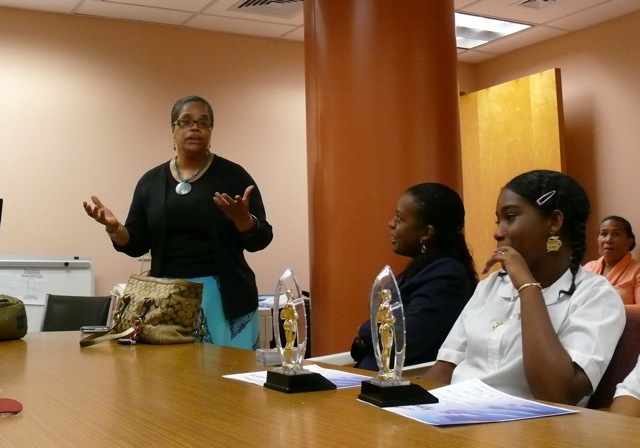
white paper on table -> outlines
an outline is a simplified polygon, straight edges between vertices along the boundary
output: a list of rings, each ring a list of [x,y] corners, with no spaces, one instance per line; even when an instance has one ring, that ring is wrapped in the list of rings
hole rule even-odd
[[[372,379],[371,377],[332,369],[327,369],[314,364],[304,365],[304,368],[312,372],[318,373],[336,385],[338,389],[360,386],[363,381]],[[223,377],[242,381],[258,385],[263,386],[266,381],[267,371],[260,371],[256,372],[252,372],[236,374],[224,375]]]
[[[516,397],[499,391],[487,385],[477,378],[461,382],[429,391],[439,399],[439,403],[431,404],[407,406],[389,407],[382,409],[431,425],[455,425],[500,422],[554,416],[574,413],[579,411],[566,409]]]

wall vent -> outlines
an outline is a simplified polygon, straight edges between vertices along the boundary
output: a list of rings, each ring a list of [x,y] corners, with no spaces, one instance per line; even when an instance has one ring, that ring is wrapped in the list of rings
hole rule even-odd
[[[302,0],[240,0],[227,9],[236,13],[244,13],[248,15],[268,16],[273,18],[290,19],[300,14],[303,10],[303,4]]]
[[[521,0],[518,4],[518,6],[534,9],[542,9],[558,3],[561,0]]]
[[[239,8],[250,6],[257,6],[274,4],[280,4],[297,2],[303,0],[244,0],[236,7]]]

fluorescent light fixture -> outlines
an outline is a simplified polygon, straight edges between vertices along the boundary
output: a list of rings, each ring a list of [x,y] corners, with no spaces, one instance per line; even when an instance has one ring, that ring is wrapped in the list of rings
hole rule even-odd
[[[456,40],[458,48],[465,49],[471,49],[502,37],[521,31],[530,27],[531,25],[494,19],[478,16],[455,12]]]

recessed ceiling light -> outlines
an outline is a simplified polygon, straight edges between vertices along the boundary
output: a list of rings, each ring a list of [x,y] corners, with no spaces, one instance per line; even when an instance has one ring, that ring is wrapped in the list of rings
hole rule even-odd
[[[502,37],[521,31],[530,27],[531,25],[500,20],[484,17],[455,12],[456,40],[458,48],[465,49],[471,49]]]

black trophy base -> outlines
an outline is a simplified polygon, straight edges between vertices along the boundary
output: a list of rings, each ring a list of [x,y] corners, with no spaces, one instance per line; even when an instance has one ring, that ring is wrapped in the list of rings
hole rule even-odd
[[[438,403],[438,399],[419,385],[411,383],[402,385],[395,385],[381,386],[370,381],[363,381],[361,387],[361,392],[357,397],[362,400],[380,407],[388,407]]]
[[[337,389],[336,385],[318,373],[305,371],[294,373],[296,374],[287,374],[275,371],[268,371],[266,381],[264,387],[281,392],[288,393],[312,392],[314,391],[333,390]]]

